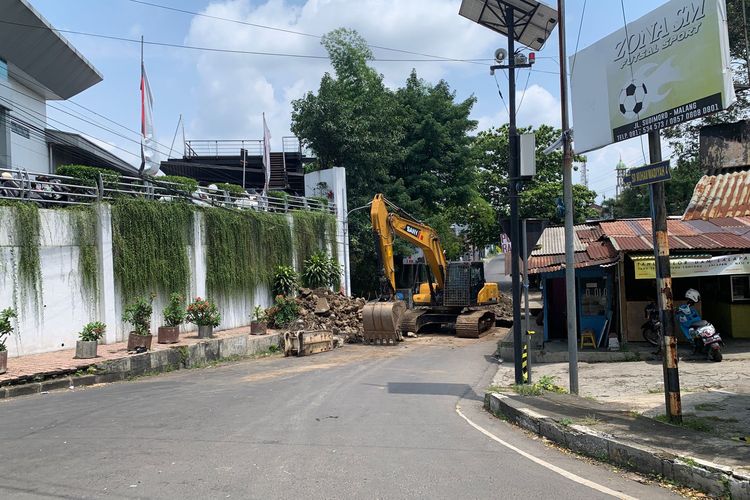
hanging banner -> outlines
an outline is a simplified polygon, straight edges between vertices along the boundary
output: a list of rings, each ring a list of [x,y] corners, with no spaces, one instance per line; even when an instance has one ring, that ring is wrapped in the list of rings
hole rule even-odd
[[[576,153],[582,153],[657,130],[708,115],[727,108],[735,101],[730,62],[725,0],[672,0],[570,57],[574,140]]]
[[[671,276],[675,278],[709,276],[724,275],[750,274],[750,254],[736,254],[704,258],[670,257],[670,264]],[[655,279],[655,262],[653,257],[634,257],[635,279]]]

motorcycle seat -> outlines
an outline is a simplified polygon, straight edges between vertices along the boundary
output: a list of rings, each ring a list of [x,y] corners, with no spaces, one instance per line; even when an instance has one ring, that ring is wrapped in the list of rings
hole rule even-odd
[[[708,322],[704,320],[700,320],[700,321],[695,322],[690,325],[691,328],[698,328],[706,326],[708,323]]]

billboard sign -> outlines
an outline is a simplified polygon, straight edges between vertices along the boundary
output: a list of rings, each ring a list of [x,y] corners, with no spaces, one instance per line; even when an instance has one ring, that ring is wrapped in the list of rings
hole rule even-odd
[[[727,108],[735,99],[730,64],[725,2],[721,0],[671,0],[660,7],[570,57],[573,116],[576,152],[581,153],[708,115]]]

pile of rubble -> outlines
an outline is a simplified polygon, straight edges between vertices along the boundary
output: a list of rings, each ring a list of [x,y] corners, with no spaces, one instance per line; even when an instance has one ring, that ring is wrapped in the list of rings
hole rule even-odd
[[[513,307],[511,295],[507,293],[501,293],[499,301],[495,308],[496,320],[500,322],[501,325],[506,326],[512,325],[513,319]]]
[[[356,343],[363,341],[363,333],[362,310],[365,304],[365,299],[348,297],[322,288],[314,290],[304,288],[299,291],[296,301],[299,307],[299,319],[295,328],[304,329],[308,331],[321,330],[329,330],[342,342]]]

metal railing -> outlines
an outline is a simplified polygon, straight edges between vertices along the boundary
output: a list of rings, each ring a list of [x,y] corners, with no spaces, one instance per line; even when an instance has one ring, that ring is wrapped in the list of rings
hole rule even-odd
[[[79,178],[48,174],[29,172],[22,170],[0,168],[0,200],[27,202],[34,203],[41,207],[48,208],[57,206],[90,204],[102,201],[110,201],[125,197],[140,198],[165,202],[183,200],[199,206],[216,206],[243,210],[248,209],[262,211],[286,213],[293,210],[307,210],[336,212],[335,204],[322,201],[321,199],[295,196],[284,193],[260,193],[250,190],[239,194],[220,189],[216,185],[200,186],[193,192],[186,192],[182,184],[160,181],[156,178],[145,179],[125,176],[104,176],[100,174],[96,180],[83,180]]]
[[[263,154],[263,140],[189,140],[185,142],[185,158],[204,157],[240,156],[243,149],[247,151],[247,155],[254,156],[258,156]]]

